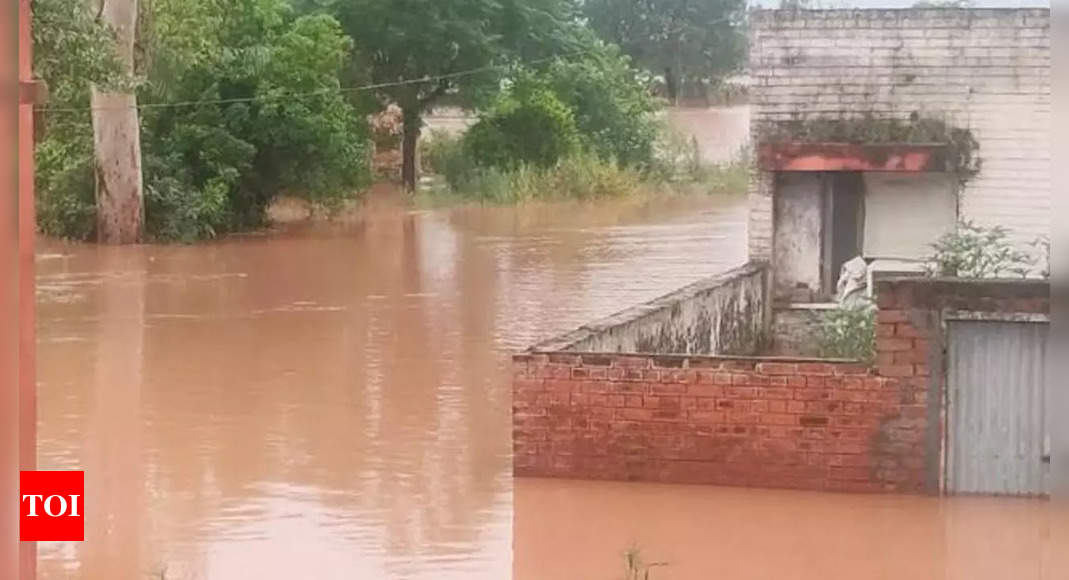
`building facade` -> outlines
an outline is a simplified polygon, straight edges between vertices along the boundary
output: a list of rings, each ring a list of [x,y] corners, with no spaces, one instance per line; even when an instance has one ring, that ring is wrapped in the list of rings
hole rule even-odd
[[[818,301],[833,294],[840,265],[859,254],[869,260],[917,261],[930,253],[930,244],[961,221],[1007,228],[1010,240],[1023,251],[1036,252],[1035,240],[1049,237],[1051,226],[1051,144],[1050,13],[1048,9],[885,9],[876,10],[762,10],[751,15],[750,68],[753,80],[751,134],[760,160],[750,188],[749,250],[751,258],[772,262],[777,297],[795,302]]]

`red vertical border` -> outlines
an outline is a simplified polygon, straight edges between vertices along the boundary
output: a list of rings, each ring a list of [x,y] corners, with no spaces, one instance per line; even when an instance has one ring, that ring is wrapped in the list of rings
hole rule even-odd
[[[33,102],[19,102],[18,158],[18,323],[19,454],[19,466],[21,470],[33,470],[37,468],[36,454],[35,289],[34,244],[36,235],[34,192],[34,175]],[[30,0],[19,0],[18,17],[19,23],[18,36],[19,40],[18,61],[20,83],[33,83]],[[33,580],[36,576],[36,542],[20,543],[20,580]]]
[[[17,496],[19,464],[19,405],[17,348],[18,330],[13,321],[17,320],[18,298],[17,267],[18,233],[17,228],[16,129],[18,114],[18,86],[16,26],[18,14],[15,3],[5,3],[0,11],[0,110],[0,495],[0,569],[0,578],[16,578],[19,570],[18,517],[18,504],[14,500]]]

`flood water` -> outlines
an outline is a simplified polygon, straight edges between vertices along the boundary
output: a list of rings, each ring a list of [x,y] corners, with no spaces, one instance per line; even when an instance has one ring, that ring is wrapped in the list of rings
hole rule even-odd
[[[339,222],[289,225],[276,231],[193,246],[114,248],[42,243],[39,258],[39,468],[86,470],[86,543],[41,545],[39,577],[114,580],[151,578],[225,580],[397,578],[430,579],[620,579],[620,554],[633,544],[649,559],[670,564],[651,573],[652,580],[723,578],[1065,578],[1049,566],[1049,521],[1040,502],[827,495],[693,487],[512,479],[509,355],[529,344],[742,262],[744,258],[744,196],[413,211],[382,203]]]

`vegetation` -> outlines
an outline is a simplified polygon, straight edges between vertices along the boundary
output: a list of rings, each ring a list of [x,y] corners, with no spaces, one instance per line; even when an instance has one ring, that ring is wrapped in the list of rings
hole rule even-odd
[[[579,134],[572,111],[558,99],[554,93],[546,88],[533,83],[524,83],[503,96],[468,132],[464,143],[471,155],[483,165],[500,169],[513,169],[526,165],[544,169],[553,166],[561,159],[573,153],[578,148]]]
[[[1037,260],[1025,252],[1019,250],[1009,241],[1006,230],[1000,226],[989,228],[979,226],[969,221],[960,222],[955,231],[944,235],[933,246],[933,252],[927,260],[927,271],[929,275],[978,279],[1003,277],[1008,275],[1024,277],[1037,268]]]
[[[334,18],[322,14],[297,17],[284,0],[236,0],[227,8],[209,0],[155,0],[141,20],[137,91],[141,103],[186,103],[175,106],[143,108],[141,122],[146,230],[151,239],[187,241],[262,224],[268,202],[285,192],[327,205],[336,205],[368,179],[366,124],[339,92],[341,71],[353,45]],[[53,0],[34,0],[37,14],[60,11],[60,17],[39,25],[35,66],[50,86],[61,88],[51,107],[74,110],[44,114],[44,138],[38,145],[39,226],[48,234],[79,239],[92,237],[95,211],[91,129],[88,116],[88,84],[99,81],[134,82],[109,78],[107,31],[96,26],[82,4]]]
[[[38,145],[36,151],[36,171],[37,213],[39,227],[46,233],[86,240],[94,231],[95,213],[92,129],[88,107],[90,86],[95,83],[102,86],[117,85],[126,82],[112,53],[110,33],[97,22],[84,3],[61,0],[33,0],[31,6],[33,11],[34,71],[36,76],[47,82],[51,107],[77,109],[61,113],[37,116]]]
[[[841,307],[824,312],[821,316],[819,323],[817,337],[820,355],[824,357],[852,359],[871,364],[875,361],[875,309],[871,303],[852,307]]]
[[[745,158],[718,166],[708,166],[698,160],[691,142],[666,132],[659,139],[658,151],[650,168],[628,167],[583,148],[547,167],[529,164],[501,167],[486,167],[485,162],[472,154],[467,138],[433,132],[423,148],[424,165],[441,180],[424,193],[424,200],[436,203],[461,200],[492,204],[507,204],[560,199],[598,199],[656,192],[671,193],[738,193],[746,191],[749,178],[749,165]]]
[[[365,79],[379,86],[378,94],[383,103],[395,103],[403,112],[402,179],[408,189],[414,190],[417,180],[415,158],[424,114],[442,98],[450,94],[463,102],[476,103],[496,88],[500,75],[500,66],[519,59],[556,53],[566,45],[572,15],[570,2],[565,0],[412,0],[403,4],[384,0],[324,0],[352,37],[361,43],[357,51],[358,68],[352,79]]]
[[[640,550],[634,546],[624,553],[625,575],[625,580],[650,580],[651,576],[651,570],[656,567],[660,567],[667,566],[667,563],[662,562],[646,563],[642,558]]]
[[[653,115],[660,109],[660,103],[650,95],[647,82],[626,56],[616,47],[586,36],[583,41],[585,50],[582,56],[554,60],[536,77],[547,87],[573,112],[583,146],[605,160],[613,159],[622,165],[647,169],[654,161],[654,149],[658,134],[658,126]],[[531,77],[527,76],[525,81],[532,82]]]
[[[448,200],[469,200],[492,204],[508,204],[542,200],[565,199],[593,199],[631,195],[645,188],[645,177],[636,170],[622,167],[612,162],[607,162],[588,152],[579,152],[564,158],[550,166],[525,164],[510,168],[484,167],[474,158],[463,140],[441,135],[433,135],[425,149],[425,159],[432,170],[446,181],[427,192],[433,201]]]
[[[736,166],[715,170],[703,167],[695,150],[666,137],[656,118],[660,104],[651,94],[650,66],[664,62],[677,78],[707,79],[735,65],[741,2],[730,0],[691,6],[677,1],[644,3],[633,11],[622,3],[568,0],[409,0],[402,6],[390,0],[155,0],[139,4],[132,64],[116,54],[116,36],[84,2],[33,0],[36,73],[50,86],[51,102],[38,113],[37,177],[39,227],[47,234],[83,240],[95,237],[100,182],[89,102],[91,87],[136,95],[139,113],[107,151],[139,146],[145,232],[147,239],[189,241],[262,225],[268,205],[281,195],[295,196],[334,209],[369,182],[371,149],[401,147],[404,184],[415,188],[415,160],[424,114],[443,100],[480,111],[479,121],[463,141],[439,140],[429,148],[430,165],[447,179],[451,195],[498,201],[567,196],[585,198],[627,194],[657,183],[714,182],[713,188],[744,188],[745,171]],[[587,25],[617,10],[634,19],[624,37]],[[127,180],[139,169],[135,162],[120,171]],[[677,36],[671,43],[657,37],[667,31]]]
[[[741,0],[710,0],[699,2],[684,0],[585,0],[583,10],[592,28],[605,40],[619,46],[641,66],[654,75],[663,75],[667,96],[674,101],[685,87],[702,87],[741,66],[745,53],[744,16],[747,3]]]
[[[148,229],[169,240],[208,237],[216,233],[261,225],[268,202],[285,192],[319,203],[334,207],[369,179],[366,123],[338,91],[341,73],[353,44],[335,19],[323,14],[296,17],[284,0],[240,0],[241,10],[225,10],[216,3],[204,0],[192,11],[189,0],[157,0],[148,83],[144,86],[145,101],[215,103],[184,107],[149,109],[144,112],[142,137],[146,170],[146,212]]]

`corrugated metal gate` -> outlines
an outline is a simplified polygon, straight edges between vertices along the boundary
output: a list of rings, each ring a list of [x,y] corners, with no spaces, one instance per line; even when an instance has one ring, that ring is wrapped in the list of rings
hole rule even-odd
[[[947,491],[954,493],[1013,495],[1046,495],[1049,491],[1049,441],[1046,396],[1046,362],[1049,328],[1047,323],[1027,322],[953,321],[948,324],[948,392]]]

